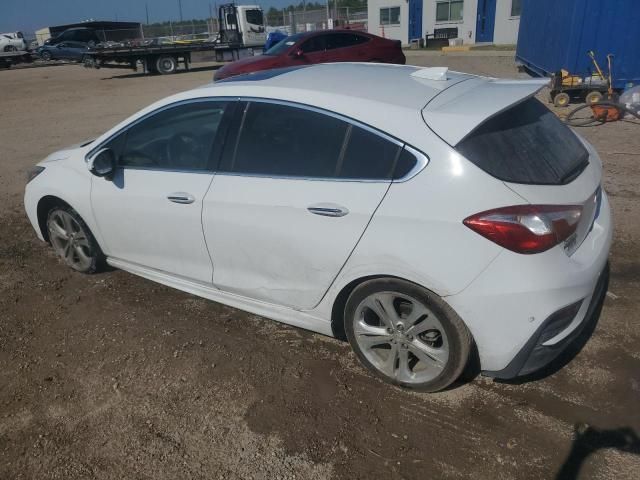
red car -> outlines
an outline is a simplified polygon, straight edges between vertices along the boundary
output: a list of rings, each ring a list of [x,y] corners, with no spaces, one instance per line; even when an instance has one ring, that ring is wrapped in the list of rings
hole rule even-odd
[[[406,58],[402,51],[400,41],[387,39],[366,33],[347,30],[330,30],[326,31],[308,32],[291,35],[275,45],[262,55],[245,58],[228,64],[217,70],[214,76],[214,80],[219,80],[233,76],[257,71],[283,67],[287,67],[330,62],[369,62],[405,64]]]

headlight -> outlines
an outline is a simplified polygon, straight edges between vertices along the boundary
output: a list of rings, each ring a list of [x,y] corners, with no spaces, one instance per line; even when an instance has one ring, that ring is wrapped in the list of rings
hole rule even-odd
[[[28,171],[27,176],[27,184],[31,181],[41,173],[45,170],[45,167],[39,166],[35,166]]]

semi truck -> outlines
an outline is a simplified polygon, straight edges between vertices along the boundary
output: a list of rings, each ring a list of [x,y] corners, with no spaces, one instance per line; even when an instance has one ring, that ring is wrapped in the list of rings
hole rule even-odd
[[[188,71],[192,54],[196,52],[214,52],[216,61],[231,61],[250,56],[261,54],[266,40],[263,10],[259,5],[246,5],[224,4],[218,8],[218,21],[219,31],[204,41],[187,41],[173,40],[167,43],[159,39],[149,39],[131,42],[121,42],[116,45],[96,45],[85,54],[84,66],[90,68],[131,68],[135,71],[140,63],[145,73],[155,73],[166,74],[175,73],[182,66]]]

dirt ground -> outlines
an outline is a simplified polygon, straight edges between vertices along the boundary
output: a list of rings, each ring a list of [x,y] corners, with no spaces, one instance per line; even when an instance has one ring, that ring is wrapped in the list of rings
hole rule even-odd
[[[610,287],[599,324],[587,345],[564,370],[526,382],[499,383],[479,376],[440,394],[418,394],[385,385],[362,369],[346,343],[276,323],[170,289],[120,271],[87,276],[70,271],[59,262],[48,247],[37,240],[23,212],[22,195],[27,169],[52,151],[95,136],[157,98],[209,82],[214,70],[205,66],[177,75],[148,77],[117,70],[89,70],[74,65],[0,71],[0,443],[0,479],[124,479],[357,479],[364,478],[417,479],[458,478],[489,479],[636,479],[640,477],[640,336],[638,290],[640,286],[640,125],[624,122],[580,130],[599,150],[605,166],[605,187],[611,198],[616,224]],[[501,56],[444,56],[411,52],[408,63],[449,66],[454,69],[498,76],[517,75],[512,58]]]

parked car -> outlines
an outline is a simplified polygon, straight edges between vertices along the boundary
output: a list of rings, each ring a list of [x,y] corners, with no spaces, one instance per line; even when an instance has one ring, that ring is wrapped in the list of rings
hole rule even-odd
[[[71,28],[64,31],[57,36],[46,40],[43,44],[52,46],[64,42],[77,42],[86,44],[90,46],[94,46],[102,41],[95,29],[84,27],[74,27],[76,28]]]
[[[323,31],[299,33],[287,37],[269,49],[262,55],[249,57],[229,63],[216,71],[214,75],[214,80],[219,80],[240,74],[275,68],[332,62],[368,62],[405,64],[406,59],[402,51],[400,41],[386,39],[367,33],[348,30],[329,30]]]
[[[85,53],[90,49],[86,43],[67,41],[51,45],[44,45],[36,49],[35,53],[43,59],[47,61],[52,60],[72,60],[80,62],[83,61]]]
[[[27,46],[23,36],[22,32],[14,32],[12,33],[4,33],[0,34],[0,51],[6,52],[19,51],[23,51],[27,49]]]
[[[47,241],[69,268],[91,274],[107,264],[184,291],[286,323],[349,340],[362,364],[388,382],[429,391],[441,390],[457,379],[476,350],[483,373],[504,379],[527,374],[548,364],[586,328],[596,322],[607,287],[612,225],[609,203],[602,186],[602,167],[598,154],[533,96],[544,84],[534,81],[500,80],[449,72],[444,68],[339,63],[280,69],[241,76],[166,98],[142,110],[89,143],[53,153],[31,171],[25,194],[25,209],[39,239]]]

